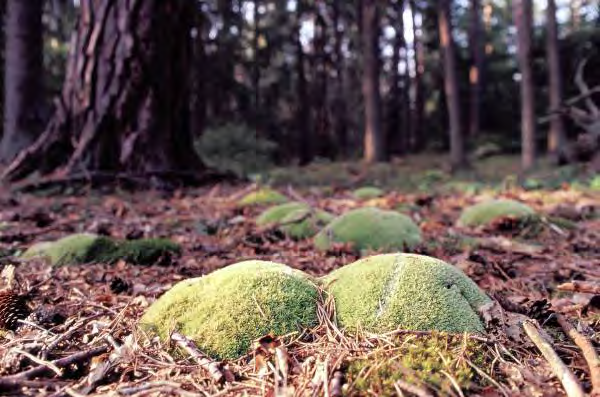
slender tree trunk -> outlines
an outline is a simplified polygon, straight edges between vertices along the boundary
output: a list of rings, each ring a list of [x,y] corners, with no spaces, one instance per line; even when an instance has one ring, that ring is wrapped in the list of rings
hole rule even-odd
[[[534,167],[536,159],[535,120],[535,108],[533,82],[531,63],[531,43],[532,21],[532,0],[513,0],[513,12],[515,24],[517,28],[518,54],[519,67],[521,74],[521,125],[522,147],[522,166],[524,170],[528,170]]]
[[[314,112],[313,122],[316,137],[317,155],[326,158],[335,158],[334,135],[331,129],[328,104],[328,52],[326,48],[327,42],[327,27],[325,19],[321,12],[317,11],[315,22],[315,31],[313,44],[314,52],[313,57],[314,83],[312,89],[312,101]]]
[[[254,28],[252,44],[253,48],[253,88],[254,92],[253,105],[253,111],[255,120],[257,121],[260,108],[260,80],[261,76],[260,71],[261,71],[259,54],[260,22],[260,15],[259,10],[260,4],[260,0],[254,0]],[[259,123],[255,123],[257,128]]]
[[[365,162],[370,163],[382,161],[385,159],[384,139],[381,129],[381,103],[379,87],[379,48],[378,44],[379,34],[379,13],[377,0],[362,0],[362,7],[363,70],[362,86],[365,110],[364,155]]]
[[[335,135],[338,148],[337,153],[338,156],[344,157],[347,151],[348,139],[348,123],[346,114],[347,110],[344,86],[344,57],[342,51],[342,43],[344,32],[343,28],[340,23],[340,3],[344,0],[334,0],[332,5],[333,9],[332,15],[334,32],[334,47],[335,65],[334,96],[332,108],[335,127]]]
[[[440,40],[443,52],[444,64],[444,83],[448,113],[449,118],[450,138],[450,161],[453,169],[463,168],[467,165],[461,121],[460,112],[460,102],[458,88],[458,81],[455,60],[454,42],[452,36],[452,31],[450,5],[450,0],[439,0],[439,14],[438,12]]]
[[[470,91],[470,108],[469,135],[473,137],[478,135],[480,130],[481,103],[482,81],[482,77],[484,58],[484,41],[482,25],[481,6],[481,0],[471,0],[469,37],[471,57],[471,65],[469,73]]]
[[[194,14],[195,18],[195,33],[193,47],[193,62],[191,74],[192,76],[191,80],[192,88],[190,99],[190,112],[191,110],[190,125],[191,132],[194,137],[199,136],[204,130],[206,126],[207,113],[206,90],[206,83],[207,79],[206,72],[206,62],[207,58],[205,50],[205,39],[204,32],[206,21],[205,16],[201,9],[196,9]]]
[[[305,55],[300,36],[301,22],[303,16],[304,4],[300,0],[298,7],[297,24],[295,28],[296,64],[296,84],[297,98],[296,123],[297,139],[299,150],[299,161],[302,166],[308,163],[313,159],[313,147],[310,117],[309,101],[305,65]]]
[[[423,78],[425,70],[424,62],[425,54],[422,38],[422,32],[420,27],[417,27],[416,18],[417,8],[414,0],[410,0],[410,4],[413,26],[413,46],[415,66],[415,72],[414,79],[412,83],[414,90],[414,101],[410,125],[411,127],[411,147],[416,150],[422,149],[424,141],[423,136],[424,106]]]
[[[117,174],[152,175],[163,180],[160,175],[198,171],[201,164],[193,151],[192,138],[189,127],[189,72],[191,48],[190,33],[194,12],[194,2],[165,2],[161,0],[141,0],[133,3],[116,0],[82,1],[77,29],[73,37],[63,91],[56,104],[57,109],[47,129],[34,144],[20,154],[2,176],[9,179],[19,179],[36,170],[58,177],[81,173],[88,175],[95,172]]]
[[[576,31],[580,29],[581,23],[581,16],[582,0],[569,0],[570,16],[571,31]]]
[[[42,40],[43,28],[42,24],[43,0],[7,0],[7,17],[5,23],[5,35],[6,45],[5,50],[4,101],[4,131],[3,138],[0,144],[0,159],[4,162],[10,161],[23,149],[32,143],[42,133],[44,120],[43,114],[43,85],[42,81],[43,71],[43,44]]]
[[[556,7],[555,0],[547,0],[547,19],[546,23],[547,29],[547,52],[549,71],[549,94],[550,110],[555,111],[559,109],[562,103],[562,89],[561,72],[558,45],[558,36],[556,16]],[[561,114],[557,112],[551,120],[548,138],[548,150],[549,154],[556,155],[564,148],[565,140],[565,135],[563,122]]]

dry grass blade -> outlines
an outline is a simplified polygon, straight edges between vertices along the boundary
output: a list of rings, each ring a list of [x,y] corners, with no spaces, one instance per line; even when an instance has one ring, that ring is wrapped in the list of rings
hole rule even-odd
[[[542,334],[539,324],[534,320],[525,320],[523,323],[523,327],[526,333],[542,354],[549,364],[554,373],[561,382],[567,395],[570,397],[581,397],[585,396],[582,386],[573,373],[562,361],[549,342]]]

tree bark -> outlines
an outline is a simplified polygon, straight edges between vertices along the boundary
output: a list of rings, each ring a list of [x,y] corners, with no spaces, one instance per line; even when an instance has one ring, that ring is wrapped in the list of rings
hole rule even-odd
[[[313,144],[310,116],[308,92],[305,65],[305,56],[303,47],[300,36],[301,22],[305,6],[302,0],[300,0],[298,4],[297,25],[295,29],[296,65],[296,90],[297,102],[296,109],[296,122],[297,140],[299,151],[299,161],[300,165],[308,164],[313,158]]]
[[[379,87],[379,13],[377,0],[362,0],[362,26],[363,56],[363,73],[362,84],[365,113],[364,156],[365,163],[373,163],[385,160],[384,142],[381,128],[381,103]]]
[[[535,166],[536,156],[535,123],[535,108],[533,84],[533,78],[531,64],[531,43],[532,21],[532,4],[531,0],[513,0],[513,17],[517,28],[518,60],[521,77],[520,88],[521,86],[521,120],[522,154],[522,168],[527,171]]]
[[[58,177],[81,173],[125,173],[141,175],[156,175],[199,171],[201,163],[194,153],[189,125],[189,72],[191,48],[190,32],[194,13],[194,2],[166,2],[159,0],[82,0],[77,30],[73,37],[67,71],[62,93],[56,102],[56,111],[46,130],[34,144],[20,154],[2,176],[10,181],[21,178],[36,170]]]
[[[470,93],[470,108],[469,135],[473,137],[478,135],[480,130],[482,80],[482,76],[484,59],[484,41],[482,25],[481,6],[481,0],[471,0],[469,37],[471,57],[471,65],[469,73]]]
[[[8,0],[7,5],[7,17],[5,23],[5,39],[4,112],[4,132],[0,146],[0,161],[9,162],[24,148],[30,144],[39,136],[43,129],[44,120],[43,113],[43,84],[42,80],[43,72],[43,28],[42,24],[43,0]]]
[[[342,157],[346,155],[348,142],[348,122],[346,114],[347,110],[344,86],[344,57],[342,51],[342,42],[344,34],[344,30],[340,23],[341,15],[340,4],[343,0],[334,0],[332,4],[332,22],[334,30],[334,39],[335,73],[336,77],[334,81],[334,95],[332,107],[334,122],[335,135],[338,148],[336,154]]]
[[[424,142],[423,132],[424,110],[423,78],[425,70],[425,52],[422,37],[421,27],[417,27],[416,22],[416,17],[417,9],[415,0],[410,0],[410,4],[414,33],[413,46],[415,66],[415,75],[412,83],[414,88],[414,101],[411,118],[410,126],[411,146],[414,150],[418,150],[422,149]]]
[[[558,36],[556,16],[556,7],[555,0],[547,0],[547,4],[546,15],[547,19],[546,23],[547,27],[547,52],[549,72],[549,93],[550,111],[555,113],[550,123],[550,130],[548,136],[548,153],[552,155],[556,155],[563,150],[565,142],[565,136],[563,120],[560,112],[555,112],[562,106],[562,83],[560,62],[558,46]]]
[[[464,142],[460,112],[460,103],[458,87],[458,81],[455,60],[455,55],[454,42],[452,36],[452,31],[450,5],[451,0],[440,0],[438,16],[440,38],[444,61],[444,83],[448,113],[449,118],[450,140],[450,162],[453,170],[463,168],[467,165],[467,161],[464,146]]]

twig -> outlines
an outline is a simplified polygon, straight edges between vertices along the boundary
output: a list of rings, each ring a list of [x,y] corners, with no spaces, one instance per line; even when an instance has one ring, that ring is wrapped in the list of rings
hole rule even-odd
[[[564,331],[582,351],[584,357],[590,369],[590,377],[592,385],[592,396],[600,396],[600,358],[590,340],[574,328],[572,324],[568,321],[564,315],[560,314],[556,314],[557,320]]]
[[[330,390],[330,396],[333,397],[340,397],[344,394],[342,392],[342,388],[344,381],[344,376],[343,372],[338,370],[339,371],[335,371],[330,382],[329,388]]]
[[[12,350],[17,353],[25,356],[31,360],[32,361],[42,366],[46,366],[49,369],[53,371],[56,375],[61,376],[62,376],[62,372],[60,368],[59,368],[51,362],[46,361],[35,356],[25,351],[16,348]]]
[[[555,375],[559,378],[565,390],[566,394],[570,397],[584,397],[585,395],[581,385],[571,370],[567,367],[554,350],[551,344],[541,335],[539,323],[535,320],[528,319],[523,322],[523,327],[526,333],[548,362]]]
[[[29,370],[0,378],[0,390],[12,390],[17,389],[22,386],[22,382],[36,377],[53,375],[53,371],[44,365],[40,365]],[[104,353],[108,351],[108,346],[100,346],[81,352],[75,353],[69,356],[57,360],[51,361],[51,364],[59,368],[64,368],[74,364],[86,361],[93,357]]]
[[[556,289],[563,291],[580,292],[585,293],[596,294],[600,294],[600,284],[592,282],[573,281],[558,285]]]
[[[402,395],[400,390],[403,390],[409,393],[413,394],[418,397],[433,397],[433,395],[428,391],[420,387],[413,385],[401,380],[397,380],[394,382],[394,386],[398,393],[398,395]]]
[[[171,334],[171,339],[180,347],[188,353],[202,368],[206,370],[215,381],[219,383],[226,381],[226,377],[221,368],[221,363],[213,360],[208,357],[198,349],[194,342],[180,333],[175,332]]]

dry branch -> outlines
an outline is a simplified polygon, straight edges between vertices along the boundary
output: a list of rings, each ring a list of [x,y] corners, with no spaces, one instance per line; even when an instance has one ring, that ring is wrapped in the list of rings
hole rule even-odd
[[[564,283],[556,287],[558,290],[565,291],[577,292],[595,294],[600,294],[600,284],[592,282],[574,281],[570,282]]]
[[[549,364],[552,370],[562,383],[566,393],[570,397],[584,397],[585,395],[581,385],[573,373],[564,363],[557,354],[548,340],[542,335],[540,327],[537,321],[529,319],[523,322],[523,327],[528,336],[540,351]]]
[[[582,351],[584,357],[590,369],[590,377],[592,385],[592,396],[600,396],[600,358],[595,349],[591,341],[575,329],[571,323],[566,318],[566,317],[560,314],[556,314],[557,320],[564,331]]]
[[[176,332],[171,335],[171,339],[180,347],[188,353],[203,369],[207,371],[214,380],[219,383],[225,382],[227,378],[221,367],[221,363],[213,360],[200,351],[193,341],[181,334]]]

